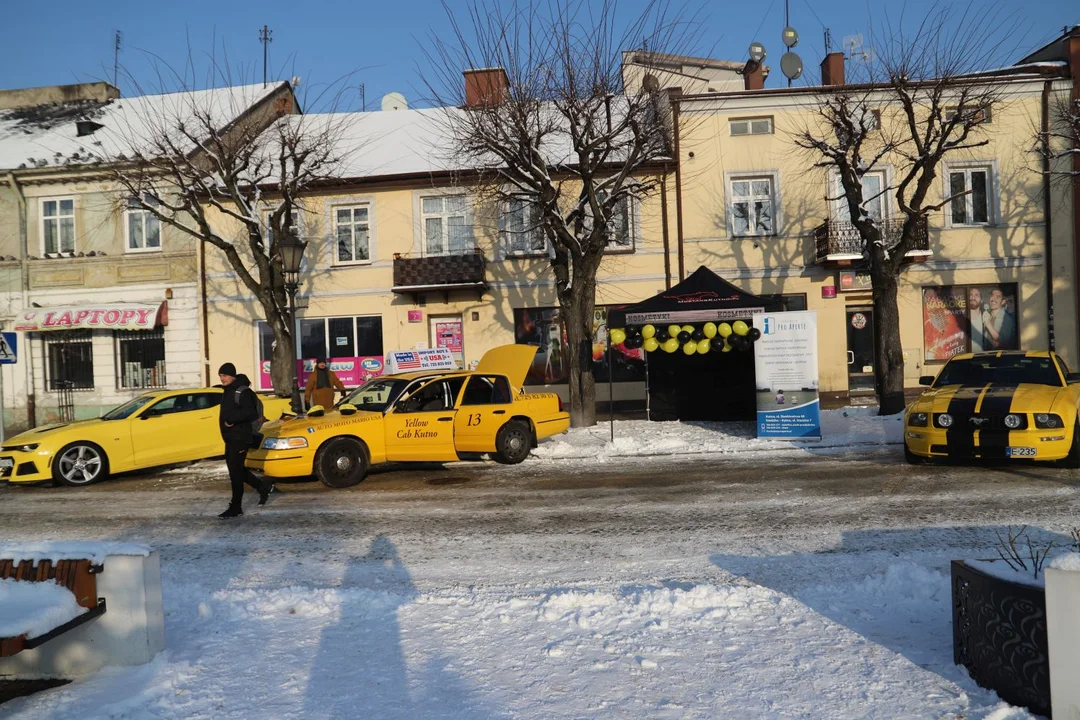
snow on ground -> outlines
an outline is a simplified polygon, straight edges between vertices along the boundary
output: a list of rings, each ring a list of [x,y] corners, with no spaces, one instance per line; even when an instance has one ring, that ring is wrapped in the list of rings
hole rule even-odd
[[[29,582],[3,578],[0,582],[0,606],[4,613],[0,616],[0,638],[10,638],[26,634],[28,638],[34,638],[44,634],[86,612],[78,603],[73,593],[53,582]]]
[[[851,447],[902,443],[902,413],[890,416],[878,416],[874,407],[822,410],[822,437],[820,441],[782,441],[756,438],[753,422],[652,422],[641,420],[614,422],[614,442],[609,423],[601,421],[594,427],[572,429],[566,433],[541,442],[532,455],[543,460],[571,460],[589,459],[604,460],[620,457],[643,457],[718,453],[722,454],[790,450],[810,452]]]
[[[93,564],[103,564],[107,555],[117,555],[148,556],[151,551],[149,546],[131,543],[111,542],[87,542],[67,541],[69,542],[0,543],[0,558],[10,560],[16,563],[28,560],[35,565],[45,560],[55,563],[61,560],[88,560]]]

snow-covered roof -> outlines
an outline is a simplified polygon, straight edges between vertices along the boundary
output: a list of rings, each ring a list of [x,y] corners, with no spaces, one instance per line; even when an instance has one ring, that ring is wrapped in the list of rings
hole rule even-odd
[[[155,123],[168,121],[171,125],[196,112],[212,112],[217,127],[224,127],[257,103],[279,91],[287,82],[265,86],[259,84],[120,98],[102,103],[89,101],[49,104],[0,111],[0,170],[77,166],[131,157],[154,133]],[[95,124],[83,126],[90,133],[79,136],[79,122]]]

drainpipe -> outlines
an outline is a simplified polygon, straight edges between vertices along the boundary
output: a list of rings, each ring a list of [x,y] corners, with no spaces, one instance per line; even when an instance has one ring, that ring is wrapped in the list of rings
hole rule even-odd
[[[1049,103],[1052,81],[1047,79],[1044,83],[1041,100],[1041,129],[1043,141],[1042,154],[1044,221],[1045,232],[1044,247],[1045,277],[1048,316],[1047,325],[1049,350],[1055,350],[1055,344],[1053,266],[1052,207],[1051,184],[1051,164],[1049,154]]]
[[[666,170],[660,181],[661,197],[661,208],[662,230],[664,253],[665,289],[670,289],[672,285],[671,278],[669,230],[667,190],[667,172]]]
[[[199,260],[200,302],[202,314],[202,343],[204,372],[204,386],[210,387],[211,383],[210,373],[208,315],[206,259],[205,241],[198,240],[199,248]]]
[[[19,243],[22,307],[24,311],[29,307],[28,232],[27,207],[26,199],[22,188],[13,172],[8,172],[8,182],[15,194],[19,205]],[[29,427],[36,427],[36,391],[33,365],[32,342],[28,340],[23,344],[22,353],[25,358],[28,391],[27,396],[27,419]]]
[[[680,110],[681,88],[674,88],[671,92],[673,133],[674,137],[675,171],[676,225],[676,234],[678,257],[678,281],[681,282],[685,276],[685,268],[682,203],[681,176],[680,123]]]

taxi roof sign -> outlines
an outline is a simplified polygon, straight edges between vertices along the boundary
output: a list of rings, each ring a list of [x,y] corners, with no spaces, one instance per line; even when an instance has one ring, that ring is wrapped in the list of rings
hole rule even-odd
[[[450,350],[442,348],[400,351],[392,351],[387,355],[385,373],[390,374],[430,370],[453,370],[459,368]]]

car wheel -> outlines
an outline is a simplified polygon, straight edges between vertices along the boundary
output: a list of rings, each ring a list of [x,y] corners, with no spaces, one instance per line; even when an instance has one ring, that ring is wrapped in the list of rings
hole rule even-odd
[[[53,478],[55,483],[66,486],[77,487],[85,486],[106,478],[108,474],[108,461],[106,455],[97,445],[87,442],[76,442],[63,447],[53,461]]]
[[[367,452],[363,444],[354,438],[336,438],[322,445],[315,456],[315,474],[324,485],[337,489],[351,487],[361,482],[366,475],[368,468]]]
[[[1073,437],[1069,453],[1061,462],[1062,467],[1074,469],[1080,468],[1080,419],[1074,423]]]
[[[526,459],[532,447],[532,435],[530,427],[524,422],[517,420],[512,420],[504,425],[496,435],[496,451],[494,457],[498,462],[506,464],[518,464]]]

